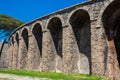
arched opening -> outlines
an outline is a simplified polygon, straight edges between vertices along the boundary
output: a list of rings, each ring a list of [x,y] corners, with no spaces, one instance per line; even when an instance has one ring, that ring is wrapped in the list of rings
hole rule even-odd
[[[17,44],[16,47],[16,69],[18,65],[18,60],[19,56],[18,58],[19,52],[19,34],[17,32],[15,39]]]
[[[87,12],[84,10],[76,10],[78,11],[74,12],[70,18],[70,23],[72,27],[74,35],[76,40],[80,55],[80,60],[79,58],[80,62],[81,65],[79,65],[80,67],[78,68],[82,69],[79,71],[83,71],[79,73],[89,73],[87,74],[91,73],[91,33],[90,22],[90,18],[88,12]]]
[[[26,48],[28,51],[28,30],[26,29],[24,29],[22,33],[22,36],[25,43]]]
[[[33,69],[39,69],[39,68],[41,61],[40,60],[42,59],[40,59],[42,56],[42,29],[40,24],[39,23],[35,24],[35,26],[33,28],[32,32],[34,36],[34,49],[33,47],[34,53],[32,54],[33,56]]]
[[[41,26],[38,22],[34,27],[32,31],[33,34],[37,43],[38,48],[40,53],[40,56],[42,56],[42,31]]]
[[[117,60],[120,67],[120,1],[118,0],[117,0],[113,2],[107,7],[102,16],[102,19],[103,25],[105,29],[106,35],[109,43],[110,51],[109,49],[110,53],[116,53],[117,54],[116,57],[117,55]],[[116,55],[110,55],[115,58],[114,56]],[[115,62],[111,63],[114,64],[114,63]]]
[[[11,42],[12,47],[14,44],[14,37],[12,37]]]
[[[28,44],[29,40],[28,37],[29,39],[28,34],[28,30],[26,28],[22,31],[23,43],[21,43],[22,45],[22,54],[21,52],[22,56],[22,67],[23,69],[27,68],[27,64],[28,54]]]
[[[60,19],[56,17],[52,19],[51,20],[49,23],[48,28],[52,37],[54,43],[57,53],[61,58],[62,56],[62,24]]]
[[[18,46],[19,48],[19,36],[17,32],[16,37],[17,38],[15,38]]]
[[[58,57],[55,57],[54,53],[50,53],[54,56],[51,57],[51,61],[53,57],[54,60],[56,58],[57,65],[57,68],[60,72],[62,69],[62,36],[63,38],[62,29],[62,25],[61,20],[57,17],[55,17],[51,19],[48,25],[48,28],[50,32],[50,37],[51,35],[50,39],[51,37],[50,42],[52,43],[54,43],[49,45],[51,45],[51,51],[53,51],[55,46],[55,52],[56,50],[57,56]],[[55,62],[53,62],[53,65],[55,65]],[[54,46],[52,45],[54,44]],[[58,64],[59,64],[59,65],[58,66]]]
[[[11,42],[11,67],[13,70],[14,62],[14,37],[12,37]]]

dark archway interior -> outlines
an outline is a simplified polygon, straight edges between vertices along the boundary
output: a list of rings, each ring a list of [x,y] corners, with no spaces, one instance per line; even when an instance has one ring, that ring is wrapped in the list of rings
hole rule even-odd
[[[11,61],[13,67],[13,61],[14,53],[13,55],[14,48],[13,50],[14,46],[14,37],[12,37],[11,42],[12,52],[10,58],[11,56]]]
[[[32,32],[34,35],[37,42],[40,53],[41,57],[42,55],[42,31],[41,26],[38,22],[34,27]]]
[[[29,41],[28,36],[28,30],[26,29],[24,29],[22,33],[22,36],[25,43],[25,45],[28,51],[28,41],[29,43],[28,39]]]
[[[76,39],[79,50],[79,52],[83,54],[88,58],[89,62],[89,69],[91,74],[91,32],[90,23],[90,19],[89,15],[86,11],[82,10],[79,10],[77,11],[72,15],[70,19],[70,23],[71,25]]]
[[[17,33],[15,38],[17,43],[16,49],[17,47],[16,56],[16,63],[17,61],[16,66],[17,68],[18,64],[18,59],[19,47],[19,37],[18,33]]]
[[[12,37],[11,42],[13,46],[14,44],[14,37]]]
[[[48,28],[52,37],[56,50],[58,55],[62,58],[62,34],[63,36],[62,31],[62,24],[59,18],[56,17],[52,19],[51,20],[49,23]]]
[[[118,0],[119,1],[115,1],[108,6],[103,14],[102,18],[104,29],[105,27],[106,36],[107,34],[108,41],[114,40],[114,42],[117,54],[117,59],[120,67],[120,1]]]
[[[16,37],[17,46],[19,47],[19,36],[17,32]]]
[[[23,41],[24,41],[23,44],[25,44],[21,47],[23,48],[22,53],[22,69],[24,69],[28,66],[26,66],[27,64],[27,60],[28,56],[27,52],[28,54],[28,45],[29,41],[28,37],[29,39],[28,34],[28,30],[25,28],[22,33]]]
[[[116,18],[115,25],[116,23],[115,27],[116,25],[116,32],[114,38],[115,45],[117,54],[118,61],[119,63],[119,67],[120,65],[120,15],[117,20]]]

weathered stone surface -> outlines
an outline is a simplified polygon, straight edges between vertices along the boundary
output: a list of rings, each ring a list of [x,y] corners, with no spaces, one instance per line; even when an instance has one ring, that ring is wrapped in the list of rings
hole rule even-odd
[[[4,41],[3,40],[0,44],[0,68],[8,68],[8,56],[7,58],[8,54],[8,43],[7,43]]]
[[[120,1],[118,0],[90,0],[90,1],[73,6],[59,11],[43,17],[36,20],[32,22],[26,24],[16,29],[11,35],[9,40],[9,44],[8,51],[9,49],[8,60],[9,61],[7,67],[11,69],[21,69],[34,70],[46,72],[56,72],[73,73],[94,74],[110,77],[113,80],[119,80],[120,78],[120,59],[119,61],[120,55],[120,33],[119,35],[120,25],[120,9],[119,4],[120,6]],[[18,33],[19,39],[16,39],[16,33]],[[19,42],[19,46],[17,45],[17,41]],[[38,25],[40,26],[35,26]],[[34,28],[37,27],[39,28]]]

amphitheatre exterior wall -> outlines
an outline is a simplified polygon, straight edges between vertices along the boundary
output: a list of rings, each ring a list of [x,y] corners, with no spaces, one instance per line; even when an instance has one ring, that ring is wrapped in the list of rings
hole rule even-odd
[[[0,44],[0,68],[8,68],[8,53],[9,55],[8,50],[8,43],[7,43],[3,40]]]
[[[11,69],[23,69],[40,71],[45,72],[56,72],[73,73],[94,74],[111,77],[109,78],[118,80],[120,76],[119,77],[120,71],[117,57],[119,53],[120,52],[116,52],[115,48],[116,44],[107,38],[109,37],[106,32],[107,30],[104,24],[109,24],[106,22],[102,20],[104,19],[107,21],[110,16],[112,16],[112,13],[110,8],[109,7],[116,4],[119,5],[120,1],[118,0],[92,0],[87,2],[78,4],[67,8],[42,17],[32,21],[32,22],[23,25],[17,28],[11,35],[9,41],[9,63],[8,67]],[[114,10],[116,10],[116,12],[119,12],[120,7],[116,6]],[[106,17],[107,13],[109,15],[111,15]],[[119,15],[120,13],[119,13],[115,15]]]

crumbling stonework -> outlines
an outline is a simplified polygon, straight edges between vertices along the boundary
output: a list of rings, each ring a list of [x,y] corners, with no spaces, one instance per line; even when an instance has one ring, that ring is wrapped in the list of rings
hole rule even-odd
[[[45,72],[56,72],[73,73],[94,74],[111,77],[110,78],[113,80],[120,80],[120,43],[120,35],[119,31],[120,23],[120,1],[118,0],[90,0],[90,1],[83,3],[82,3],[76,5],[59,11],[48,15],[37,19],[29,23],[23,25],[16,29],[11,35],[9,41],[9,66],[7,66],[11,69],[23,69],[40,71]]]

